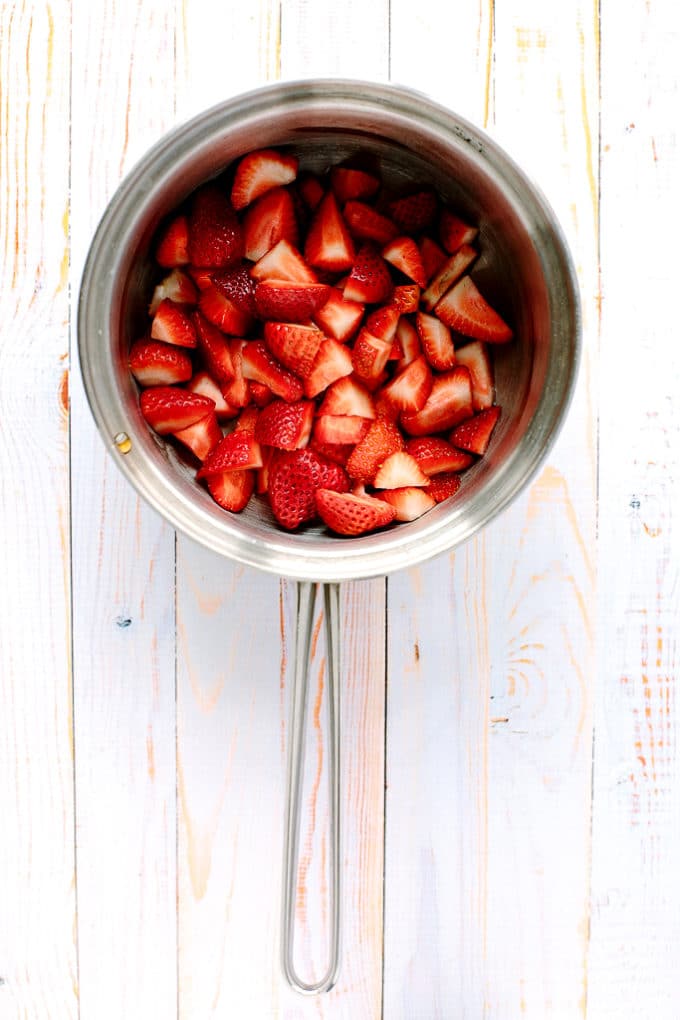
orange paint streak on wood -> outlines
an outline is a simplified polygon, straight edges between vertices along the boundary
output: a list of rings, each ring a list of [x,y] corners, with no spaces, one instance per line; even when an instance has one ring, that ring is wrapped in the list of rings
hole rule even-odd
[[[489,9],[489,20],[486,47],[486,61],[485,70],[482,123],[484,128],[488,127],[491,111],[491,94],[493,82],[492,78],[493,66],[493,51],[495,16],[495,0],[490,0]]]

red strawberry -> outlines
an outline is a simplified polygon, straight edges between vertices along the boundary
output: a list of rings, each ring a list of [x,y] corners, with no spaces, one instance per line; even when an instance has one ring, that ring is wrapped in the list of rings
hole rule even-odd
[[[196,331],[189,317],[182,307],[166,297],[160,303],[152,320],[150,332],[151,338],[182,347],[194,348],[197,344]]]
[[[244,208],[256,199],[275,187],[287,184],[296,178],[298,167],[298,159],[291,154],[280,152],[273,149],[260,149],[249,153],[242,158],[237,165],[231,192],[231,202],[235,209],[239,210]]]
[[[462,276],[477,257],[477,251],[469,245],[464,244],[444,262],[438,271],[431,280],[427,288],[422,295],[422,303],[426,310],[430,311],[451,286]]]
[[[386,217],[379,213],[371,206],[359,201],[348,201],[343,210],[344,219],[351,234],[354,238],[364,241],[371,241],[382,246],[398,236],[399,231],[396,225]]]
[[[227,198],[217,186],[209,184],[199,189],[193,196],[188,223],[188,249],[189,261],[193,266],[221,268],[231,265],[243,258],[243,231],[232,206]]]
[[[235,336],[241,336],[248,332],[252,325],[252,317],[247,313],[243,311],[214,284],[200,292],[198,306],[203,315],[223,332]]]
[[[203,461],[222,438],[222,432],[217,421],[214,410],[191,425],[179,430],[175,430],[172,435],[191,451],[199,461]]]
[[[268,495],[272,511],[277,521],[286,529],[292,530],[304,523],[313,520],[317,515],[315,494],[321,487],[338,492],[346,492],[349,488],[349,481],[343,468],[308,448],[280,454],[270,465]]]
[[[243,375],[243,350],[247,341],[239,339],[229,339],[228,346],[234,373],[234,378],[229,382],[223,385],[223,394],[228,403],[238,409],[246,407],[250,400],[250,383]]]
[[[431,189],[422,189],[395,199],[389,203],[388,210],[391,217],[403,232],[410,235],[418,233],[426,228],[433,222],[438,206],[437,197]]]
[[[327,526],[336,533],[349,536],[354,536],[373,531],[390,523],[395,517],[394,509],[381,500],[365,495],[358,495],[348,492],[336,492],[324,487],[316,491],[316,506],[319,515]]]
[[[314,437],[317,442],[323,444],[356,445],[366,434],[371,424],[370,419],[355,415],[320,414],[315,418],[314,429]]]
[[[342,204],[353,199],[359,199],[370,198],[380,189],[380,180],[377,176],[357,168],[345,166],[334,166],[329,174],[331,187],[338,201]]]
[[[303,395],[303,387],[299,378],[287,369],[273,357],[263,342],[259,341],[247,341],[242,348],[243,375],[247,379],[251,379],[265,384],[278,396],[287,401],[295,401],[301,399]]]
[[[428,435],[411,438],[407,440],[405,450],[415,458],[423,472],[429,477],[448,472],[457,472],[463,470],[472,464],[474,459],[470,454],[457,449],[441,437]]]
[[[490,342],[505,342],[512,338],[512,330],[495,310],[487,302],[469,276],[463,276],[436,305],[434,311],[436,316],[448,326],[466,336]]]
[[[257,280],[273,279],[278,281],[285,280],[311,283],[316,282],[317,277],[307,264],[298,250],[284,238],[277,243],[252,267],[251,272],[252,277]]]
[[[253,469],[262,466],[262,458],[260,446],[252,432],[247,429],[235,430],[221,438],[205,459],[202,466],[197,473],[196,478],[202,478],[225,471]]]
[[[353,480],[371,483],[378,469],[388,456],[404,447],[404,441],[400,431],[395,424],[383,418],[379,418],[372,422],[368,431],[362,440],[356,446],[347,463],[347,472]]]
[[[166,298],[180,304],[194,304],[197,299],[196,287],[188,275],[179,269],[175,269],[155,287],[149,307],[149,314],[153,316],[162,301]]]
[[[213,401],[216,415],[219,421],[233,418],[238,412],[238,408],[234,407],[228,403],[217,383],[207,371],[199,371],[194,374],[186,386],[187,391],[209,398]]]
[[[262,446],[263,466],[255,471],[255,487],[257,492],[261,495],[267,493],[269,486],[269,476],[271,467],[275,461],[276,457],[280,455],[280,451],[272,447]]]
[[[317,268],[334,272],[344,272],[352,266],[355,254],[352,240],[333,193],[329,192],[324,197],[316,210],[309,228],[304,248],[305,257],[308,263]]]
[[[351,354],[346,347],[331,338],[327,338],[322,341],[310,372],[304,381],[304,391],[306,396],[310,398],[315,397],[337,380],[351,374],[353,366]]]
[[[198,348],[201,353],[207,369],[219,385],[229,383],[234,377],[235,372],[230,348],[225,337],[220,330],[205,318],[197,309],[193,314],[192,320],[196,330]]]
[[[257,408],[265,407],[274,397],[272,391],[265,384],[250,380],[249,387],[250,397]]]
[[[352,376],[345,376],[328,386],[318,410],[319,415],[327,414],[336,415],[355,415],[372,420],[376,415],[371,394]]]
[[[392,291],[392,282],[386,263],[375,246],[366,244],[359,250],[343,292],[343,296],[348,300],[378,304],[388,300]]]
[[[394,239],[384,246],[382,250],[382,257],[415,282],[419,287],[425,287],[427,282],[422,260],[418,246],[411,237],[402,236]]]
[[[354,344],[351,355],[353,370],[357,378],[369,388],[374,388],[378,385],[391,353],[393,342],[392,336],[386,339],[372,335],[366,328],[362,328]]]
[[[416,412],[422,409],[430,394],[433,384],[433,376],[426,359],[421,355],[409,363],[394,377],[392,381],[383,387],[381,393],[399,411]]]
[[[239,414],[234,426],[234,431],[245,431],[254,434],[259,417],[259,409],[255,406],[251,404],[243,408]]]
[[[255,291],[255,304],[258,316],[262,319],[293,323],[307,322],[319,308],[325,303],[330,292],[330,286],[319,283],[301,283],[289,281],[266,280],[257,284]]]
[[[443,502],[458,491],[461,485],[461,479],[459,475],[451,472],[445,472],[437,475],[431,478],[427,493],[438,503]]]
[[[200,291],[205,289],[213,284],[213,275],[216,271],[210,267],[201,267],[189,266],[187,270],[196,288]]]
[[[165,435],[193,424],[215,408],[215,402],[208,397],[177,387],[158,386],[143,390],[140,399],[140,410],[146,422],[160,435]]]
[[[487,450],[492,433],[500,416],[501,409],[497,404],[482,411],[470,418],[462,422],[454,428],[449,437],[450,442],[455,446],[482,456]]]
[[[255,472],[251,470],[233,470],[210,476],[207,480],[207,486],[211,496],[222,508],[234,512],[239,512],[246,507],[254,490],[255,478]]]
[[[382,489],[395,489],[407,486],[426,486],[430,483],[428,476],[423,472],[415,459],[405,449],[393,453],[384,461],[376,473],[372,483],[375,488]]]
[[[424,312],[418,312],[416,316],[416,326],[424,354],[432,368],[442,371],[452,368],[456,361],[455,349],[450,331],[446,325],[439,319]]]
[[[317,328],[290,322],[264,322],[264,340],[271,353],[285,366],[302,379],[306,379],[311,371],[325,335]]]
[[[483,341],[475,340],[457,349],[456,353],[458,362],[468,367],[471,377],[473,408],[476,412],[492,406],[494,399],[494,384],[493,371],[487,346]]]
[[[329,290],[329,295],[326,301],[314,314],[312,318],[325,334],[341,342],[346,342],[356,333],[365,312],[363,303],[346,300],[343,296],[342,291],[334,287]]]
[[[409,435],[420,436],[443,431],[452,427],[471,415],[472,403],[470,377],[467,368],[463,366],[456,366],[451,370],[434,377],[432,390],[428,399],[420,411],[402,413],[400,420],[403,428]]]
[[[189,355],[179,347],[163,343],[159,341],[142,339],[132,344],[129,354],[129,366],[132,374],[141,386],[167,386],[188,381],[191,377],[193,369]]]
[[[398,342],[401,350],[401,356],[396,367],[400,371],[423,353],[422,348],[416,327],[411,320],[402,316],[398,323],[395,338]]]
[[[165,225],[159,236],[156,248],[156,261],[160,266],[170,268],[187,264],[189,260],[188,249],[188,221],[186,215],[178,215]]]
[[[462,220],[449,210],[444,209],[441,214],[439,222],[439,236],[442,244],[448,253],[452,254],[464,244],[471,244],[477,235],[478,229]]]
[[[256,312],[254,297],[256,282],[251,276],[247,265],[243,264],[224,271],[213,272],[211,276],[211,284],[239,310],[249,316],[254,316]],[[208,289],[204,285],[201,290]]]
[[[427,236],[420,239],[419,248],[426,277],[429,280],[438,272],[447,259],[447,253],[434,240]]]
[[[275,187],[254,202],[244,216],[243,223],[245,257],[252,261],[256,262],[277,243],[284,238],[293,246],[298,246],[299,230],[293,200],[289,191],[283,187]]]
[[[391,303],[401,314],[407,314],[417,312],[419,305],[421,291],[419,286],[415,284],[401,284],[394,287]]]
[[[354,444],[340,444],[320,442],[313,433],[308,446],[321,456],[344,467],[348,459],[354,448]]]
[[[408,522],[417,519],[436,505],[436,501],[428,490],[412,486],[408,486],[379,492],[379,498],[387,503],[395,512],[395,520],[402,522]]]
[[[316,209],[323,198],[325,193],[323,186],[317,176],[310,172],[305,172],[298,175],[296,182],[297,191],[308,210],[313,211]]]
[[[255,438],[262,444],[285,450],[293,450],[305,447],[308,443],[311,434],[314,415],[314,405],[311,401],[303,400],[291,403],[281,400],[274,400],[261,410],[255,429]]]

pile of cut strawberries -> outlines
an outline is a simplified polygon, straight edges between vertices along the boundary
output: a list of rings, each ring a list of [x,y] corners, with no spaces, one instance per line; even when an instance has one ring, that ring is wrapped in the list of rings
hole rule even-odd
[[[463,471],[485,453],[501,412],[494,400],[493,364],[489,345],[510,341],[513,331],[479,290],[469,273],[478,255],[476,228],[445,206],[427,182],[390,194],[374,164],[360,158],[330,167],[322,176],[299,170],[297,157],[284,150],[262,149],[243,156],[220,181],[204,184],[162,224],[154,251],[160,277],[149,306],[149,330],[130,347],[129,367],[140,388],[141,415],[155,432],[178,442],[196,468],[196,478],[223,509],[239,513],[253,497],[267,499],[277,523],[289,531],[319,519],[338,535],[360,535],[396,522],[412,521],[457,492]]]

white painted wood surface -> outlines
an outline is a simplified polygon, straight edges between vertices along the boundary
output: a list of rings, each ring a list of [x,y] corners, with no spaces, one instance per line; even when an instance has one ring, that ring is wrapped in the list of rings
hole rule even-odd
[[[347,1020],[678,1019],[680,998],[675,976],[680,948],[680,775],[677,734],[678,557],[673,526],[679,500],[678,356],[674,333],[679,13],[671,0],[615,8],[614,0],[557,5],[525,0],[459,3],[272,0],[216,6],[203,0],[158,4],[151,0],[23,0],[0,8],[0,235],[2,239],[0,354],[0,520],[3,540],[0,618],[0,1017],[5,1020],[269,1018]],[[282,832],[294,586],[218,559],[177,535],[144,506],[118,474],[92,424],[76,365],[75,314],[80,268],[98,217],[125,172],[160,133],[214,101],[267,81],[319,74],[357,76],[412,84],[487,128],[541,184],[558,213],[575,257],[584,305],[584,355],[579,387],[565,430],[540,476],[512,508],[467,547],[414,570],[343,587],[343,681],[344,959],[338,987],[321,999],[302,999],[286,988],[279,969]],[[300,905],[300,966],[310,977],[323,967],[328,910],[324,647],[321,627],[313,662]]]

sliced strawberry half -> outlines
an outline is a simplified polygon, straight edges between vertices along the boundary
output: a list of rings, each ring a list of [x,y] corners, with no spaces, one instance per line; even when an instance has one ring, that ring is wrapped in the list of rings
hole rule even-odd
[[[271,149],[259,149],[246,154],[237,164],[231,191],[231,201],[234,208],[239,211],[273,188],[288,184],[296,178],[298,169],[298,160],[294,155]]]
[[[416,327],[425,357],[433,368],[442,371],[452,368],[456,362],[456,353],[450,330],[440,319],[423,312],[418,312],[416,316]]]
[[[356,415],[318,414],[315,420],[313,434],[317,443],[338,445],[356,445],[366,435],[372,420]]]
[[[176,346],[154,340],[140,339],[131,346],[129,354],[129,365],[131,373],[141,386],[169,386],[188,381],[191,377],[193,370],[191,358],[184,350]]]
[[[298,174],[295,187],[303,202],[308,211],[314,211],[323,199],[325,192],[323,185],[316,175],[308,171]]]
[[[307,448],[279,454],[272,463],[269,472],[268,497],[272,511],[279,524],[288,530],[292,530],[317,517],[316,494],[320,488],[337,492],[346,492],[349,488],[349,480],[343,468],[318,454],[314,450]]]
[[[222,438],[222,432],[217,421],[214,410],[191,425],[179,430],[173,431],[172,435],[194,454],[199,461],[203,461]]]
[[[327,414],[336,415],[354,415],[369,419],[374,419],[376,415],[372,396],[369,391],[352,376],[345,376],[328,386],[318,410],[319,415]]]
[[[372,496],[355,494],[348,492],[337,492],[324,487],[316,490],[316,507],[319,515],[327,526],[335,533],[348,536],[355,536],[370,532],[389,524],[395,517],[395,510],[383,501]]]
[[[353,368],[351,352],[342,344],[331,338],[325,338],[321,344],[310,372],[304,381],[304,391],[306,396],[310,398],[315,397],[333,383],[343,377],[348,376],[352,373]]]
[[[471,378],[473,407],[476,412],[492,406],[494,400],[494,380],[492,364],[487,346],[484,341],[474,340],[456,349],[457,361],[468,368]]]
[[[438,243],[428,236],[425,236],[420,239],[419,248],[426,277],[429,281],[438,272],[446,261],[448,256],[444,250]]]
[[[257,423],[259,419],[259,408],[251,404],[243,408],[239,414],[234,426],[234,431],[246,431],[254,434]]]
[[[403,232],[410,235],[419,233],[429,227],[434,220],[438,206],[438,200],[435,192],[428,188],[424,188],[396,198],[389,203],[388,210],[391,217]]]
[[[466,336],[490,342],[506,342],[512,338],[512,330],[502,318],[484,298],[471,278],[466,275],[461,278],[445,295],[434,308],[435,315],[448,326]]]
[[[415,241],[410,237],[400,236],[391,241],[382,248],[382,255],[384,259],[411,279],[422,288],[426,286],[427,280],[419,248]]]
[[[343,295],[346,299],[372,304],[379,304],[387,301],[391,294],[393,285],[387,266],[378,249],[372,244],[366,244],[359,250],[344,288]]]
[[[372,422],[369,429],[364,437],[356,446],[347,463],[347,471],[351,478],[356,481],[370,483],[381,465],[391,454],[404,448],[404,439],[399,429],[395,424],[384,418],[379,418]]]
[[[436,502],[428,490],[412,486],[382,491],[377,496],[386,503],[395,511],[395,521],[406,522],[416,520],[435,506]]]
[[[293,200],[289,191],[283,187],[275,187],[255,201],[245,214],[243,222],[245,257],[255,263],[281,240],[285,238],[292,246],[297,246],[299,238],[299,229]]]
[[[395,223],[380,213],[370,205],[359,201],[348,201],[344,207],[343,212],[344,218],[351,235],[357,240],[373,242],[380,246],[385,245],[399,235],[399,230]]]
[[[344,272],[351,268],[354,261],[355,253],[353,242],[334,195],[332,192],[328,192],[319,204],[309,228],[304,248],[305,258],[310,265],[316,268],[333,272]]]
[[[469,245],[464,244],[444,262],[432,279],[422,295],[422,302],[425,309],[431,311],[440,299],[467,270],[477,257],[477,251]]]
[[[196,288],[200,291],[212,285],[213,281],[213,274],[217,271],[210,267],[204,267],[188,266],[187,271]]]
[[[244,378],[260,382],[266,385],[278,396],[287,401],[296,401],[301,399],[303,395],[303,388],[302,383],[298,377],[284,367],[270,352],[262,341],[248,341],[242,347],[242,364]]]
[[[213,272],[209,284],[199,289],[206,290],[211,284],[238,309],[245,314],[252,317],[256,314],[254,295],[256,282],[252,277],[247,264],[243,264],[228,270]]]
[[[169,298],[165,298],[160,303],[152,320],[150,332],[151,338],[175,345],[190,348],[196,347],[197,343],[196,331],[188,315],[184,309]]]
[[[402,316],[398,323],[395,338],[399,343],[401,354],[397,364],[397,371],[400,371],[423,353],[421,344],[417,329],[412,321],[408,318]]]
[[[359,168],[338,165],[332,168],[329,175],[331,187],[341,205],[350,200],[371,198],[380,189],[380,180],[377,176]]]
[[[315,438],[313,432],[309,445],[316,453],[325,458],[344,467],[354,448],[354,444],[346,444],[324,443]]]
[[[302,283],[291,281],[264,280],[258,283],[255,289],[255,306],[260,319],[292,323],[301,323],[309,321],[317,310],[326,302],[330,292],[330,286],[320,283]]]
[[[417,284],[399,284],[394,287],[391,299],[391,304],[402,314],[415,313],[419,308],[421,289]]]
[[[228,340],[228,348],[233,368],[234,376],[231,381],[223,385],[223,394],[228,403],[238,409],[246,407],[251,399],[250,382],[243,375],[243,350],[246,344],[245,340],[233,338]]]
[[[253,469],[262,466],[262,457],[260,447],[253,433],[247,430],[243,429],[233,431],[220,439],[205,459],[202,466],[197,473],[196,478],[202,478],[225,471]]]
[[[185,388],[192,393],[199,394],[212,400],[218,421],[222,421],[234,418],[238,413],[238,408],[228,403],[214,378],[206,371],[195,372]]]
[[[200,291],[198,306],[205,318],[224,333],[235,336],[242,336],[249,331],[252,325],[252,317],[241,309],[214,284]]]
[[[423,472],[429,477],[444,473],[462,471],[474,462],[474,458],[467,452],[457,449],[441,437],[435,436],[421,436],[407,439],[405,450],[415,458]]]
[[[298,250],[285,238],[281,240],[255,263],[251,270],[252,277],[259,281],[269,279],[280,281],[284,280],[313,283],[317,281],[317,277],[307,264]]]
[[[207,396],[177,387],[157,386],[144,390],[140,397],[140,410],[146,422],[160,435],[166,435],[180,429],[190,426],[215,408],[215,402]]]
[[[189,260],[192,266],[222,268],[231,265],[240,260],[244,253],[242,229],[235,212],[228,199],[216,185],[208,184],[199,189],[193,196],[188,222],[188,250]]]
[[[163,267],[170,268],[184,265],[189,262],[188,245],[189,235],[187,215],[180,214],[171,219],[161,231],[156,248],[155,256],[158,264]]]
[[[306,379],[310,375],[320,348],[325,339],[323,334],[319,329],[294,322],[269,322],[264,323],[264,339],[267,346],[276,359],[302,379]]]
[[[382,489],[395,489],[410,486],[420,487],[429,485],[429,478],[421,469],[416,459],[405,450],[399,450],[387,457],[376,473],[372,483],[375,488]]]
[[[233,470],[209,476],[206,480],[208,491],[217,504],[226,510],[233,512],[240,512],[246,507],[253,493],[255,484],[255,470]]]
[[[255,428],[255,437],[261,444],[285,450],[296,450],[307,446],[311,434],[314,417],[314,403],[308,400],[302,400],[291,403],[281,400],[274,400],[261,410]]]
[[[445,472],[432,477],[427,492],[437,503],[443,502],[458,491],[461,485],[461,476],[452,472]]]
[[[466,366],[457,366],[450,370],[434,377],[430,396],[420,411],[402,413],[400,420],[402,426],[409,435],[420,436],[440,432],[452,428],[471,414],[472,402],[470,376]]]
[[[163,279],[154,289],[148,312],[152,317],[161,303],[165,299],[169,299],[179,304],[194,304],[197,299],[197,291],[193,281],[185,272],[176,268]]]
[[[472,417],[462,422],[454,428],[449,437],[450,442],[455,446],[481,456],[486,452],[493,432],[501,413],[501,409],[497,404],[480,412]]]
[[[443,246],[448,253],[452,254],[464,244],[470,245],[478,233],[478,228],[466,222],[449,210],[444,209],[440,215],[439,224],[439,237]]]
[[[206,367],[217,383],[221,386],[230,382],[234,379],[235,371],[230,347],[224,334],[203,315],[200,311],[196,310],[191,317],[196,330],[197,345]]]
[[[432,372],[425,357],[421,355],[409,363],[387,384],[382,388],[381,393],[397,411],[416,412],[421,410],[429,397],[433,384]]]
[[[393,337],[386,338],[375,336],[364,327],[360,331],[355,341],[351,354],[351,361],[355,375],[362,383],[370,389],[374,389],[380,382],[383,373],[391,354],[393,343]]]
[[[365,307],[363,303],[347,300],[340,289],[332,286],[326,301],[312,316],[314,322],[323,330],[326,335],[335,339],[340,342],[347,342],[357,331],[363,318]]]

